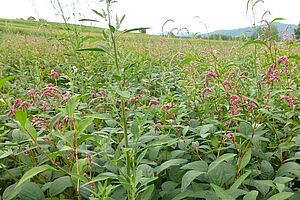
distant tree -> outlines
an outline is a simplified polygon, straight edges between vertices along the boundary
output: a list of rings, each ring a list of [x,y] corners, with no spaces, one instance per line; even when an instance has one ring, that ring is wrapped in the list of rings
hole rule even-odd
[[[36,21],[36,18],[32,16],[31,16],[27,18],[27,20],[34,21]]]
[[[296,39],[300,39],[300,21],[297,28],[297,29],[294,30]]]

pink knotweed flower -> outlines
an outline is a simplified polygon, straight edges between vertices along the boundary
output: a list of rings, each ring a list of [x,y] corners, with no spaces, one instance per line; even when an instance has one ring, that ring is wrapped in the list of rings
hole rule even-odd
[[[36,90],[30,89],[32,90],[27,91],[27,96],[33,101],[35,101],[36,94]]]
[[[31,122],[32,124],[33,125],[34,125],[38,122],[45,122],[45,120],[41,117],[34,117]]]
[[[253,100],[251,99],[247,107],[248,110],[251,111],[253,111],[256,107],[257,109],[257,107]]]
[[[240,98],[236,95],[232,95],[230,98],[230,113],[233,115],[237,114],[238,112],[243,111],[239,108],[236,108],[236,106],[240,100]]]
[[[209,80],[210,78],[215,79],[216,79],[216,74],[210,71],[206,73],[205,76],[205,87],[209,87]]]
[[[161,122],[157,122],[159,123],[154,124],[154,133],[156,133],[160,126],[164,124]]]
[[[231,106],[235,106],[240,100],[240,98],[236,95],[232,95],[230,98],[230,104]]]
[[[262,89],[262,85],[261,80],[259,80],[258,79],[257,84],[260,91]]]
[[[269,79],[270,77],[270,80],[276,83],[278,83],[278,81],[279,71],[277,70],[273,70],[275,71],[271,73]]]
[[[246,96],[242,96],[242,103],[245,104],[247,103],[247,97]]]
[[[155,99],[154,99],[150,100],[150,101],[148,105],[148,108],[151,108],[152,105],[156,105],[159,104],[159,101]]]
[[[16,116],[15,115],[17,110],[15,110],[17,109],[13,107],[9,110],[8,115],[10,117]]]
[[[230,81],[229,80],[225,80],[223,84],[226,92],[230,91],[231,89],[232,91],[232,86]]]
[[[294,109],[295,106],[294,101],[291,97],[286,95],[287,96],[283,96],[282,99],[288,102],[290,106],[290,109]]]
[[[280,56],[277,60],[278,64],[283,63],[284,66],[282,72],[283,74],[287,72],[289,64],[289,62],[287,56]]]
[[[58,72],[52,69],[50,74],[51,78],[51,80],[54,80],[58,78],[59,74]]]
[[[209,89],[211,88],[205,87],[202,91],[202,98],[205,99],[206,95],[213,90]]]
[[[232,132],[227,132],[225,133],[225,137],[227,140],[231,140],[233,144],[234,143],[235,143],[234,133]]]
[[[17,108],[21,110],[21,109],[28,108],[30,105],[30,103],[26,101],[23,101],[19,107]]]

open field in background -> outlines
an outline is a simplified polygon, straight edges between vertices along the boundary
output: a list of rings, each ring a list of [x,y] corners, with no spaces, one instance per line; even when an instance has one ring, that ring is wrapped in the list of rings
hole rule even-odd
[[[224,199],[263,200],[300,199],[300,103],[300,52],[299,41],[277,42],[270,40],[258,42],[224,41],[212,41],[195,38],[172,38],[142,34],[113,32],[116,39],[118,67],[116,66],[113,45],[109,31],[93,27],[68,25],[55,23],[0,19],[0,199],[67,199],[165,200]],[[91,48],[97,51],[86,51]]]

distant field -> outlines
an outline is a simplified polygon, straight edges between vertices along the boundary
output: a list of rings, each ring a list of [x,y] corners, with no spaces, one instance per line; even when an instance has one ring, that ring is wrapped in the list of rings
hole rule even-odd
[[[218,41],[195,38],[180,38],[116,31],[112,25],[109,29],[58,23],[0,19],[0,199],[7,200],[78,199],[103,200],[196,200],[200,199],[217,200],[253,200],[300,200],[300,120],[300,52],[299,41],[274,41],[271,36],[243,41]]]

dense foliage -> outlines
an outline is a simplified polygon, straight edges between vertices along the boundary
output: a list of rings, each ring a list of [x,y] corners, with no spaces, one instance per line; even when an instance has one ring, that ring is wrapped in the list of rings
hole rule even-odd
[[[1,70],[0,90],[1,94],[0,105],[0,194],[3,200],[16,199],[131,199],[161,199],[165,200],[196,199],[300,199],[300,146],[299,99],[300,93],[299,46],[291,42],[276,42],[269,37],[243,42],[225,42],[196,39],[158,37],[120,32],[118,28],[122,20],[113,25],[110,20],[110,5],[101,13],[94,11],[99,17],[106,19],[109,28],[96,36],[82,35],[79,30],[59,32],[44,25],[38,28],[48,30],[47,35],[35,35],[12,32],[0,32],[0,62]]]

